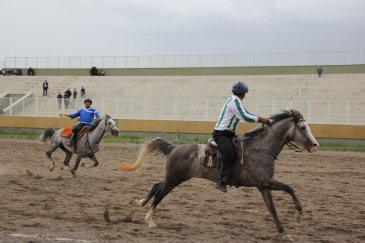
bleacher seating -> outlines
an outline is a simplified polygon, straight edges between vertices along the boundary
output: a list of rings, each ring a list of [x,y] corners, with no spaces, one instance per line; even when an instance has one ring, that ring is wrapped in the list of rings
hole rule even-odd
[[[27,104],[27,111],[22,114],[29,115],[35,112],[39,115],[46,116],[51,116],[50,110],[57,110],[58,106],[56,97],[59,92],[63,93],[67,89],[77,89],[79,100],[71,102],[69,109],[64,112],[71,112],[83,106],[80,96],[80,87],[85,87],[87,96],[95,100],[94,105],[104,113],[109,113],[115,117],[141,119],[169,119],[192,120],[216,120],[223,103],[231,94],[230,89],[235,80],[244,80],[248,85],[250,90],[245,101],[247,107],[251,112],[265,116],[278,112],[282,109],[296,108],[315,122],[328,122],[327,113],[330,112],[339,117],[338,122],[342,123],[349,119],[365,123],[349,113],[344,118],[344,108],[347,113],[349,104],[352,110],[360,110],[364,115],[365,79],[365,74],[327,74],[320,78],[314,75],[260,75],[238,76],[229,75],[213,76],[101,76],[0,76],[0,91],[32,92],[34,97],[39,99],[37,105]],[[45,79],[49,82],[48,97],[42,96],[42,84]]]

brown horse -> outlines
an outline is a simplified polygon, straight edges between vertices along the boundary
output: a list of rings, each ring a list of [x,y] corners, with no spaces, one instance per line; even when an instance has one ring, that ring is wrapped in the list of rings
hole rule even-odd
[[[297,210],[302,213],[302,206],[293,189],[289,185],[273,180],[274,172],[274,161],[286,144],[297,149],[300,148],[290,142],[294,141],[302,146],[309,152],[315,152],[319,145],[313,136],[309,128],[302,115],[297,111],[291,110],[275,115],[271,117],[272,125],[257,128],[245,135],[243,148],[244,162],[242,165],[236,163],[233,169],[239,172],[234,184],[236,186],[256,187],[261,193],[271,215],[272,215],[278,231],[283,237],[290,240],[290,235],[286,234],[283,227],[278,218],[274,204],[271,191],[274,190],[283,191],[290,194]],[[204,166],[200,157],[201,145],[174,145],[161,138],[157,138],[144,147],[135,163],[131,164],[122,164],[120,169],[126,171],[134,170],[140,167],[146,155],[155,152],[159,152],[167,156],[166,173],[165,180],[154,185],[146,197],[140,200],[137,199],[132,202],[132,207],[143,207],[154,196],[152,204],[145,218],[145,220],[149,227],[157,226],[151,217],[157,206],[168,193],[183,182],[187,181],[192,178],[203,178],[211,181],[216,182],[218,177],[218,169]],[[132,208],[131,212],[125,218],[132,221],[132,216],[135,210]],[[105,219],[111,223],[107,209],[105,212]]]

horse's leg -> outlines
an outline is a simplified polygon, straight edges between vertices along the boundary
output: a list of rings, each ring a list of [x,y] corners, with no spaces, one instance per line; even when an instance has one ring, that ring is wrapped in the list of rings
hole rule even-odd
[[[55,162],[52,157],[53,156],[51,156],[54,151],[59,147],[57,146],[52,147],[50,150],[49,149],[46,153],[46,155],[49,160],[51,164],[49,169],[51,170],[49,171],[53,171],[54,170]]]
[[[62,145],[59,147],[66,153],[66,157],[63,164],[63,167],[66,167],[62,169],[65,169],[69,167],[69,163],[71,159],[73,154]]]
[[[77,169],[82,158],[80,155],[78,155],[75,162],[74,166],[70,169],[70,171],[75,179],[76,176],[76,173],[75,172]]]
[[[161,183],[155,188],[154,199],[150,208],[145,217],[145,221],[148,225],[148,227],[156,227],[157,225],[155,223],[152,218],[152,214],[153,214],[157,206],[168,193],[175,188],[178,184],[170,184],[166,182],[162,182],[164,183]]]
[[[147,203],[155,194],[158,189],[163,182],[161,182],[156,184],[155,184],[145,198],[138,200],[140,199],[134,199],[131,203],[131,209],[130,209],[128,214],[125,216],[124,220],[127,221],[132,221],[133,219],[133,215],[136,211],[137,209],[135,208],[140,207],[144,207]]]
[[[98,166],[99,164],[99,163],[94,154],[93,154],[89,156],[88,157],[95,163],[93,165],[89,167],[89,168]]]
[[[292,187],[283,183],[273,180],[268,183],[268,185],[266,185],[262,188],[272,190],[283,191],[290,194],[297,210],[301,213],[302,213],[302,206],[294,191]]]
[[[277,231],[281,234],[283,239],[291,241],[293,241],[290,235],[286,234],[282,225],[278,218],[276,210],[272,197],[271,191],[267,189],[259,188],[258,188],[260,191],[262,195],[266,205],[271,215],[272,216],[277,228]]]

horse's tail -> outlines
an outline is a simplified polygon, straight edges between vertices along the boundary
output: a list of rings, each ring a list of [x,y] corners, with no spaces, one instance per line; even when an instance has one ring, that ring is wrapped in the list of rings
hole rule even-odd
[[[53,128],[47,128],[47,130],[46,128],[40,136],[41,142],[45,142],[47,141],[54,135],[55,131]]]
[[[130,171],[135,170],[141,167],[143,163],[144,159],[146,155],[154,152],[163,154],[164,156],[168,156],[171,152],[172,150],[176,148],[176,145],[172,144],[166,140],[161,138],[156,138],[151,142],[144,146],[144,147],[140,153],[137,160],[133,163],[132,164],[124,163],[121,164],[118,169],[124,171]]]

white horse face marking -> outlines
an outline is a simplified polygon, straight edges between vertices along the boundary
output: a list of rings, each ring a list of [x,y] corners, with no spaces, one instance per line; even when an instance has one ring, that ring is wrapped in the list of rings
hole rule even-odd
[[[319,146],[319,144],[314,137],[307,123],[303,120],[296,123],[291,127],[289,135],[290,134],[291,134],[292,140],[302,145],[307,151],[311,153],[316,152]]]
[[[106,120],[106,130],[110,132],[111,132],[112,135],[117,136],[118,136],[119,132],[118,128],[116,126],[114,121],[110,118]]]

